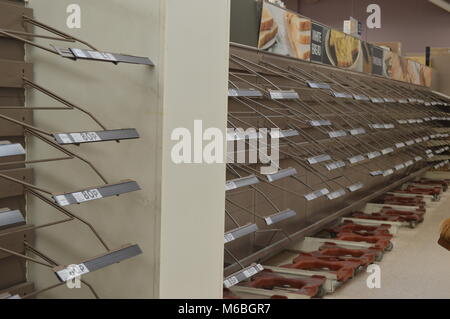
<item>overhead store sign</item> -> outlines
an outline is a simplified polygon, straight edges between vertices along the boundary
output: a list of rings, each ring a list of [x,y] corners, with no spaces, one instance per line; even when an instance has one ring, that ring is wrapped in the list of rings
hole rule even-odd
[[[262,9],[257,47],[262,50],[285,56],[293,57],[301,60],[330,65],[349,70],[382,76],[401,81],[431,87],[431,68],[400,56],[394,52],[388,51],[340,31],[325,26],[299,14],[264,1]],[[320,88],[328,88],[328,85],[314,85],[309,87]]]
[[[292,12],[268,3],[263,3],[258,43],[258,48],[282,55],[289,56],[303,60],[309,61],[311,53],[311,20]]]

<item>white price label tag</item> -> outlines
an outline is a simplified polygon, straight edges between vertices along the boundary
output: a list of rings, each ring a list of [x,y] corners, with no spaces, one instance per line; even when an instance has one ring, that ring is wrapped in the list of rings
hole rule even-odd
[[[89,142],[101,141],[101,139],[99,135],[95,132],[85,132],[81,133],[71,133],[71,136],[74,141],[78,143]]]
[[[76,200],[79,203],[103,198],[103,197],[99,191],[98,189],[90,189],[92,190],[88,190],[80,192],[72,193],[72,195]]]
[[[252,267],[253,268],[248,268],[248,269],[244,271],[244,274],[246,278],[249,278],[253,276],[259,272],[254,268]]]
[[[393,149],[391,148],[387,148],[382,150],[382,154],[385,155],[393,152]]]
[[[66,206],[70,204],[65,195],[57,195],[59,196],[55,196],[55,199],[58,205],[61,206]]]
[[[237,188],[237,184],[236,186],[235,182],[229,181],[231,182],[227,182],[225,186],[225,189],[226,191],[230,190],[235,189]]]
[[[87,58],[87,56],[84,52],[83,50],[74,48],[70,50],[72,51],[72,52],[76,57],[83,58]]]
[[[224,235],[224,239],[225,243],[227,243],[233,241],[235,239],[233,235],[230,233]]]
[[[383,176],[388,176],[393,174],[395,172],[391,169],[384,171]]]
[[[224,286],[227,288],[229,288],[239,283],[238,279],[234,276],[227,278],[224,282]]]
[[[91,57],[95,59],[107,61],[117,61],[117,59],[112,54],[108,53],[93,51],[88,51],[88,52],[90,56]]]
[[[61,139],[63,143],[68,143],[68,144],[72,143],[72,141],[68,134],[58,134],[59,138]]]
[[[231,97],[237,97],[238,95],[238,94],[237,90],[233,89],[229,89],[228,92],[228,96]]]
[[[372,153],[368,153],[367,155],[369,159],[373,159],[382,155],[381,154],[380,152],[370,152]]]
[[[64,281],[68,281],[81,276],[82,275],[89,273],[89,269],[83,264],[79,264],[77,265],[70,265],[65,269],[62,270],[58,272],[59,277]]]

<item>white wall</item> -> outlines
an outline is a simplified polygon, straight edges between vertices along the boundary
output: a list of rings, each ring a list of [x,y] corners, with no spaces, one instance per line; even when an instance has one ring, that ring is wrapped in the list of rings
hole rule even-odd
[[[29,0],[29,6],[34,8],[36,19],[86,40],[101,49],[150,57],[156,64],[155,68],[131,65],[114,65],[84,61],[72,62],[33,48],[28,49],[28,60],[34,63],[35,81],[79,105],[85,106],[103,121],[109,128],[137,128],[141,136],[140,140],[102,143],[69,148],[92,161],[109,180],[116,181],[126,178],[136,179],[143,191],[72,207],[69,209],[92,223],[113,249],[129,242],[138,243],[144,251],[143,255],[89,275],[84,278],[93,285],[102,298],[217,298],[221,296],[223,241],[225,168],[223,164],[174,165],[169,155],[173,143],[168,140],[174,127],[193,127],[193,119],[203,119],[205,127],[213,126],[225,129],[226,125],[229,7],[227,0],[197,0],[191,1],[169,0],[76,0]],[[77,221],[37,231],[36,247],[63,264],[70,264],[103,252],[102,248],[86,228]],[[36,165],[36,183],[56,191],[69,191],[102,183],[88,167],[76,160]],[[88,118],[75,111],[36,111],[35,125],[54,131],[77,131],[97,128]],[[28,205],[30,222],[39,224],[63,218],[54,210],[30,198]],[[37,265],[30,265],[29,276],[41,289],[56,282],[55,276],[49,270]],[[87,298],[91,296],[86,288],[69,290],[63,286],[41,295],[42,298]],[[69,30],[66,26],[66,6],[76,2],[82,7],[82,29]],[[41,158],[59,154],[40,142],[31,139],[28,158]],[[27,101],[28,106],[58,106],[43,95],[29,91]]]

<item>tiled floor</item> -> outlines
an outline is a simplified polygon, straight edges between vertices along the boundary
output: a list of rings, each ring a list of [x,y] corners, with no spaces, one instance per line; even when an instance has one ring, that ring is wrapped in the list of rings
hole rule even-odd
[[[394,239],[394,249],[390,252],[385,254],[384,259],[379,263],[381,270],[381,288],[369,289],[366,283],[369,273],[361,273],[355,278],[341,287],[333,294],[325,298],[418,298],[422,299],[433,298],[450,298],[450,251],[446,250],[437,244],[440,223],[445,219],[450,217],[450,189],[444,195],[440,202],[430,204],[425,215],[425,221],[415,229],[401,228]]]

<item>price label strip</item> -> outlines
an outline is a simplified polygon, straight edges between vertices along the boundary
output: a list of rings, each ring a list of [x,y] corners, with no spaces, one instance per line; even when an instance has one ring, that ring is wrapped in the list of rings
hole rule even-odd
[[[315,164],[330,160],[332,159],[330,155],[326,154],[321,154],[323,155],[320,155],[308,158],[307,160],[311,165],[314,164]]]
[[[331,193],[327,195],[327,197],[329,200],[333,200],[341,197],[345,195],[346,193],[347,192],[343,189],[338,189],[340,190]]]
[[[369,101],[369,97],[368,97],[364,95],[360,95],[354,94],[353,96],[355,100],[365,101]]]
[[[13,144],[0,144],[0,157],[4,157],[21,155],[25,155],[25,150],[21,144],[19,143],[15,143]]]
[[[241,178],[231,180],[226,182],[225,189],[226,190],[230,190],[239,188],[256,184],[260,182],[258,178],[254,175],[249,175],[249,176]]]
[[[372,97],[370,99],[372,103],[381,103],[385,102],[384,99],[380,98],[376,98]]]
[[[289,130],[271,130],[269,134],[270,134],[271,138],[277,139],[281,138],[285,138],[289,137],[298,136],[299,134],[300,133],[296,130],[292,129],[287,129]]]
[[[58,278],[61,282],[65,282],[86,274],[109,266],[115,264],[142,254],[142,251],[138,245],[132,245],[130,244],[123,247],[105,254],[88,260],[83,262],[83,263],[66,266],[62,266],[56,267],[53,270]]]
[[[408,167],[413,165],[415,163],[411,160],[408,161],[404,163],[405,167]]]
[[[55,49],[61,57],[70,59],[75,60],[89,60],[93,61],[117,63],[138,64],[143,65],[154,66],[154,64],[149,58],[115,53],[97,51],[93,50],[82,49],[76,48],[64,48],[54,47]]]
[[[95,188],[89,188],[75,192],[60,194],[55,194],[51,196],[59,206],[66,206],[76,204],[80,204],[89,201],[97,200],[105,198],[119,195],[132,192],[137,191],[141,189],[135,181],[129,180],[114,184],[109,184]]]
[[[253,97],[258,98],[263,97],[263,95],[261,91],[249,89],[245,90],[246,89],[229,89],[228,92],[228,96],[231,97],[249,97],[249,98]]]
[[[335,138],[347,136],[347,133],[346,132],[342,130],[337,130],[339,131],[332,131],[328,132],[328,134],[330,138]]]
[[[348,158],[348,161],[352,164],[354,164],[365,160],[365,157],[361,155],[358,155],[350,158]]]
[[[269,182],[273,182],[282,179],[292,176],[297,175],[297,170],[294,168],[289,168],[278,171],[277,173],[271,174],[266,175],[267,178]]]
[[[387,154],[395,152],[394,151],[394,149],[392,148],[388,148],[384,149],[381,151],[383,155],[387,155]]]
[[[313,127],[327,126],[331,126],[332,125],[331,121],[327,120],[311,120],[313,121],[309,121],[309,124]]]
[[[353,96],[350,94],[341,92],[337,92],[333,91],[332,94],[334,97],[338,98],[342,98],[353,99]]]
[[[303,196],[308,200],[306,201],[310,201],[321,197],[330,193],[328,189],[325,188],[317,191],[315,191]]]
[[[229,242],[233,241],[237,239],[256,232],[258,230],[258,226],[255,224],[249,224],[244,226],[243,226],[229,231],[224,234],[224,242],[225,244]]]
[[[281,212],[265,217],[264,219],[267,225],[272,225],[282,221],[288,219],[297,215],[298,214],[294,211],[290,209],[288,209]]]
[[[226,278],[225,279],[223,284],[225,288],[230,288],[245,280],[246,280],[264,270],[263,266],[259,264],[252,264],[252,265],[241,270]]]
[[[363,188],[364,186],[364,184],[362,183],[356,183],[358,184],[354,184],[350,186],[348,186],[348,188],[350,192],[354,192]]]
[[[326,83],[320,83],[312,82],[308,81],[307,83],[310,88],[323,89],[331,89],[330,85]]]
[[[389,170],[386,170],[383,172],[383,176],[388,176],[393,174],[394,172],[394,170],[392,169],[388,169]]]
[[[366,134],[366,132],[364,128],[356,128],[358,129],[353,129],[349,131],[351,135],[355,136],[356,135]]]
[[[23,225],[25,224],[25,220],[20,210],[0,210],[0,230],[11,227],[16,226]]]
[[[330,171],[341,168],[346,166],[346,165],[344,161],[335,161],[337,162],[330,163],[325,166],[326,167],[328,171]]]
[[[382,155],[380,152],[376,151],[374,152],[368,153],[367,155],[369,159],[373,159],[378,157]]]
[[[52,134],[57,143],[61,145],[90,143],[121,140],[134,139],[140,138],[136,129],[118,129],[116,130],[94,131],[90,131],[70,133],[60,133]]]
[[[280,90],[269,90],[269,94],[271,99],[276,100],[281,100],[285,99],[287,100],[298,99],[300,98],[297,92],[293,90],[284,90],[286,91]]]

